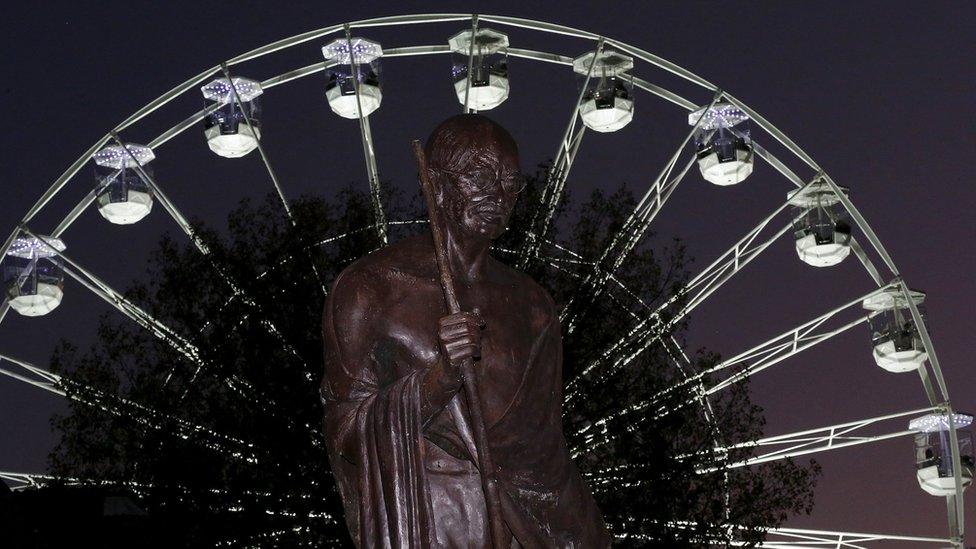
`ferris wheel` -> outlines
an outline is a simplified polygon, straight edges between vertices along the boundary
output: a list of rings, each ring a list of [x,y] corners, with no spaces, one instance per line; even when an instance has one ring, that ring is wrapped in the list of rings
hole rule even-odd
[[[204,142],[214,154],[231,159],[258,154],[286,213],[291,214],[284,187],[262,142],[275,136],[263,132],[262,95],[301,79],[326,76],[325,99],[336,116],[357,121],[377,233],[385,243],[388,227],[370,119],[384,101],[382,63],[413,56],[450,56],[453,93],[464,112],[487,111],[501,106],[511,95],[509,60],[552,64],[574,74],[579,83],[575,104],[566,106],[566,122],[541,194],[542,201],[522,249],[515,251],[518,264],[545,258],[546,235],[587,132],[610,133],[640,122],[639,102],[658,102],[687,112],[686,134],[647,188],[604,256],[581,262],[578,297],[598,296],[616,282],[612,275],[627,259],[682,181],[696,176],[716,186],[747,185],[754,168],[763,163],[785,179],[781,204],[697,274],[683,290],[684,301],[677,315],[663,316],[664,306],[648,308],[604,354],[611,369],[624,369],[635,353],[656,344],[672,345],[655,337],[664,326],[678,323],[784,236],[791,235],[797,259],[813,268],[829,268],[847,260],[861,263],[872,284],[860,295],[718,363],[702,374],[688,375],[677,386],[694,388],[706,419],[711,396],[849,330],[867,325],[871,338],[863,353],[890,375],[917,371],[926,406],[747,441],[715,441],[715,455],[747,447],[757,453],[731,466],[743,467],[898,438],[913,439],[919,491],[946,499],[949,531],[943,538],[788,528],[771,529],[764,547],[858,547],[887,540],[963,548],[964,526],[963,493],[974,475],[973,438],[968,429],[973,417],[954,410],[926,323],[923,292],[911,288],[843,186],[775,126],[738,99],[690,71],[635,46],[589,32],[545,22],[502,16],[470,14],[423,14],[378,18],[329,26],[277,41],[230,59],[183,82],[125,119],[71,164],[26,213],[2,244],[4,301],[0,307],[0,323],[10,310],[25,316],[43,316],[58,307],[64,297],[66,275],[192,359],[195,346],[71,258],[69,228],[91,206],[109,223],[124,225],[140,222],[157,202],[205,255],[210,251],[193,234],[189,221],[162,189],[151,164],[172,139],[203,126]],[[201,95],[206,107],[185,115],[147,144],[124,141],[120,134],[179,97]],[[368,36],[381,27],[456,24],[455,32],[434,45],[382,45]],[[255,60],[297,47],[321,50],[321,61],[256,79],[236,72]],[[63,208],[66,212],[54,229],[42,233],[33,223],[41,209],[60,207],[56,196],[69,184],[91,186],[77,174],[90,164],[96,171],[95,185],[79,203]],[[57,375],[4,352],[0,356],[0,374],[63,396]],[[555,52],[520,48],[513,33],[534,33],[576,40],[576,50]],[[665,395],[660,393],[642,405],[618,411],[636,418],[669,413],[660,405]],[[46,476],[0,470],[0,478],[24,488],[44,482]],[[694,93],[680,94],[660,82],[666,78],[694,86]],[[593,420],[585,436],[594,436],[611,418]],[[561,319],[568,334],[575,328],[572,312]],[[592,363],[581,372],[584,377],[597,367]],[[766,147],[783,149],[778,157]]]

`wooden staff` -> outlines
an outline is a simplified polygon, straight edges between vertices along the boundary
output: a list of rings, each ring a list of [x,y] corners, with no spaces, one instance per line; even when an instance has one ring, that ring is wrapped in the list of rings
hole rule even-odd
[[[475,374],[473,360],[466,357],[461,366],[464,389],[473,426],[474,440],[488,516],[490,537],[494,548],[502,549],[509,547],[503,543],[507,538],[507,529],[503,519],[494,468],[489,449],[485,424]],[[429,178],[426,160],[422,146],[418,140],[414,140],[412,144],[419,170],[420,182],[429,212],[429,224],[433,237],[436,259],[445,300],[450,314],[462,312],[457,296],[440,225],[439,213],[434,196],[434,190]]]

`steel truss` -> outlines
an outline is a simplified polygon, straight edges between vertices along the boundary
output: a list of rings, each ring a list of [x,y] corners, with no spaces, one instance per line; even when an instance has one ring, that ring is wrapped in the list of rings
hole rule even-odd
[[[598,359],[584,367],[579,376],[568,384],[567,399],[572,402],[579,381],[592,374],[601,366],[610,360],[609,371],[612,375],[653,344],[663,334],[680,321],[778,239],[792,229],[792,221],[762,241],[757,242],[777,216],[789,207],[789,202],[784,202],[731,247],[717,258],[674,295],[656,308],[653,312],[639,322],[607,349]],[[683,301],[683,305],[668,318],[667,311]]]
[[[880,434],[863,434],[859,432],[881,423],[891,423],[897,419],[904,426],[903,418],[934,412],[942,412],[942,407],[928,407],[849,422],[763,438],[758,440],[716,447],[706,456],[696,455],[682,456],[683,459],[711,458],[716,460],[737,451],[765,448],[773,448],[767,452],[747,458],[731,462],[721,467],[704,467],[698,470],[699,474],[705,474],[727,469],[736,468],[815,453],[822,452],[901,437],[914,435],[917,431],[904,429]]]
[[[163,421],[169,421],[179,426],[175,434],[185,440],[202,435],[211,439],[197,441],[204,447],[225,455],[254,464],[259,463],[252,445],[238,438],[218,433],[207,427],[193,423],[173,415],[116,395],[107,395],[95,388],[81,385],[49,371],[5,354],[0,354],[0,362],[5,360],[23,368],[31,375],[20,374],[4,369],[0,369],[0,375],[4,375],[80,403],[98,408],[107,413],[132,420],[148,429],[159,430],[163,429]],[[66,391],[69,386],[77,390]]]
[[[927,544],[953,544],[953,539],[893,534],[865,533],[782,527],[762,529],[767,538],[773,538],[754,546],[773,549],[816,548],[837,548],[865,549],[876,546],[874,542],[912,542],[913,547],[920,543]],[[734,546],[753,546],[752,542],[741,540],[741,534],[758,530],[753,527],[732,524],[725,526],[733,540],[714,540],[718,543]],[[660,541],[648,535],[617,535],[618,540]],[[697,523],[689,521],[671,521],[666,526],[681,529],[689,529],[697,527]]]
[[[885,546],[892,542],[911,543],[912,547],[920,544],[933,544],[938,545],[953,544],[953,540],[945,538],[939,538],[890,534],[866,533],[790,528],[783,527],[767,529],[766,536],[773,538],[757,546],[772,549],[816,548],[858,549],[877,546],[877,542],[884,542]],[[746,543],[733,541],[732,546],[742,546]]]
[[[591,79],[596,62],[603,51],[605,42],[602,37],[597,40],[596,52],[588,66],[584,82],[579,92],[568,123],[561,139],[552,165],[548,171],[540,202],[535,211],[525,242],[519,251],[517,264],[519,268],[525,268],[539,248],[539,240],[545,237],[550,229],[551,223],[563,195],[564,188],[587,127],[582,123],[577,130],[578,113],[588,85]]]
[[[622,266],[626,259],[643,237],[653,220],[688,172],[695,163],[695,155],[692,154],[684,169],[675,177],[669,180],[682,152],[699,129],[705,117],[703,116],[698,119],[637,205],[597,262],[592,273],[588,274],[580,286],[582,298],[590,302],[600,297],[611,276]],[[571,334],[574,330],[577,317],[573,299],[564,308],[560,320],[564,323],[566,334]],[[706,111],[712,107],[721,99],[723,92],[717,91],[712,101],[706,107]]]
[[[710,396],[761,371],[778,364],[795,355],[865,322],[870,315],[860,315],[855,319],[833,328],[824,328],[825,323],[845,311],[859,306],[864,298],[880,293],[891,286],[886,286],[844,304],[750,349],[729,358],[710,368],[688,377],[643,401],[622,409],[614,414],[598,419],[578,433],[586,434],[588,440],[593,441],[598,436],[606,436],[608,422],[637,413],[645,414],[658,419],[697,401],[701,398]],[[666,397],[685,387],[692,387],[694,395],[684,402],[665,404]],[[729,369],[735,370],[731,375],[709,386],[705,385],[714,375]]]
[[[325,27],[274,42],[238,56],[196,75],[139,109],[97,141],[44,192],[1,245],[2,258],[19,232],[30,222],[104,145],[113,140],[121,144],[118,134],[170,102],[221,73],[229,76],[229,67],[334,34],[383,26],[469,21],[473,28],[488,23],[583,39],[619,51],[647,64],[656,77],[662,72],[685,79],[745,111],[756,127],[784,147],[794,161],[799,161],[834,188],[841,203],[889,273],[883,275],[857,241],[850,246],[877,287],[884,288],[894,284],[907,293],[907,287],[887,251],[858,210],[817,163],[782,132],[750,107],[690,71],[635,46],[574,28],[520,18],[479,14],[423,14],[376,18]],[[587,366],[584,374],[589,375],[606,362],[613,372],[625,366],[648,347],[668,335],[668,330],[789,229],[789,225],[762,242],[758,237],[771,221],[771,215],[692,281],[676,299],[670,300],[641,321],[606,351],[598,362]],[[532,256],[549,225],[583,137],[583,129],[576,130],[576,109],[558,148],[553,171],[547,178],[542,210],[526,240],[531,244],[519,251],[523,262]],[[964,529],[961,478],[956,470],[956,495],[947,498],[950,517],[950,539],[895,537],[788,529],[773,530],[769,533],[814,537],[796,539],[819,546],[859,547],[859,543],[884,539],[944,543],[962,548]],[[695,381],[702,392],[695,397],[704,406],[709,395],[735,382],[735,376],[751,375],[838,333],[814,331],[819,324],[790,332],[788,338],[754,350],[749,367],[707,389],[701,379]],[[654,181],[635,212],[634,236],[618,235],[627,245],[608,270],[593,273],[598,286],[614,279],[613,272],[638,242],[692,163],[673,178],[674,160],[664,168],[667,175]],[[74,266],[66,272],[142,326],[193,356],[193,347],[82,269]],[[930,358],[929,365],[918,370],[930,404],[952,414],[946,384],[926,326],[914,303],[909,300],[911,313]],[[382,214],[379,183],[368,117],[359,116],[367,173],[377,215],[377,229],[384,237],[387,223]],[[700,105],[637,75],[633,75],[634,86],[691,112]],[[266,90],[325,70],[326,62],[294,69],[261,82]],[[208,254],[176,207],[150,178],[145,178],[164,207],[202,252]],[[194,113],[149,143],[154,150],[194,125],[213,110],[209,107]],[[571,66],[572,56],[508,47],[510,57]],[[787,164],[753,141],[755,154],[799,188],[804,182]],[[448,45],[420,45],[385,49],[385,58],[450,53]],[[96,190],[89,192],[52,232],[59,237],[97,196]],[[16,378],[49,391],[56,390],[51,379],[27,367],[32,377],[15,373]],[[287,212],[288,204],[259,140],[262,158]],[[958,443],[954,429],[950,429],[953,458],[958,461]],[[10,307],[5,300],[0,306],[0,322]],[[768,547],[798,546],[791,542],[778,542]],[[566,397],[573,397],[572,383]],[[696,376],[685,376],[684,383]],[[675,306],[678,310],[665,316]]]

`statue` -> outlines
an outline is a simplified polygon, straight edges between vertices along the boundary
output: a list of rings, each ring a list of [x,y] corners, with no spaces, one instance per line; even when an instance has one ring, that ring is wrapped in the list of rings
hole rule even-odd
[[[349,530],[358,547],[608,547],[610,540],[599,509],[570,457],[561,428],[562,380],[562,343],[556,306],[545,290],[525,275],[490,257],[490,241],[503,231],[521,189],[517,145],[507,131],[482,115],[466,114],[450,118],[435,129],[425,146],[426,174],[433,192],[431,217],[438,243],[430,231],[402,240],[358,260],[339,275],[327,299],[323,319],[325,373],[321,386],[329,457],[342,498]],[[463,312],[449,314],[435,253],[440,249]],[[467,389],[476,383],[479,406],[472,409]],[[487,476],[478,468],[489,454],[494,467]],[[480,427],[486,451],[472,433]],[[464,380],[463,371],[473,372],[475,379]]]

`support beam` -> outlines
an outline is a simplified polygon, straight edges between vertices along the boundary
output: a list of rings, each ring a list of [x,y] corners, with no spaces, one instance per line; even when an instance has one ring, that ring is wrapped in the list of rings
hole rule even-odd
[[[759,372],[781,363],[787,359],[865,322],[871,315],[864,315],[832,329],[821,329],[824,324],[842,312],[860,306],[864,299],[880,293],[893,286],[893,284],[875,290],[863,296],[859,297],[737,355],[731,357],[708,369],[687,378],[653,395],[647,399],[599,419],[580,432],[585,436],[584,443],[589,448],[591,443],[601,444],[609,441],[608,422],[633,414],[641,413],[658,419],[694,403],[700,399],[714,394]],[[663,403],[666,398],[677,391],[703,381],[707,377],[738,366],[744,367],[740,370],[707,388],[701,393],[692,388],[693,396],[669,407]]]
[[[768,448],[767,452],[721,466],[704,467],[698,470],[699,474],[711,473],[727,468],[736,468],[825,451],[916,434],[914,430],[899,430],[894,432],[878,434],[864,434],[860,432],[882,423],[888,424],[898,420],[903,424],[906,417],[918,416],[941,410],[941,407],[928,407],[920,409],[911,410],[785,434],[715,448],[706,455],[699,454],[680,456],[679,459],[703,459],[711,461],[735,451]]]
[[[9,487],[13,492],[27,488],[38,488],[49,482],[56,480],[56,478],[50,475],[26,473],[21,473],[9,471],[0,471],[0,480],[10,483],[16,484]]]
[[[350,25],[345,25],[345,32],[350,58],[350,66],[352,70],[352,78],[357,104],[357,108],[361,139],[371,198],[378,236],[385,246],[388,242],[388,228],[385,212],[382,201],[382,191],[379,179],[374,146],[371,135],[371,131],[368,118],[363,112],[360,88],[360,80],[359,68],[356,62],[354,49],[352,46]]]
[[[292,212],[290,206],[282,188],[279,180],[267,154],[262,144],[262,138],[255,132],[257,148],[275,189],[284,208],[287,216],[293,227],[297,225]],[[245,109],[238,90],[228,69],[225,62],[221,66],[226,79],[227,79],[232,91],[236,105],[244,117],[245,122],[254,132],[255,128],[246,108]],[[311,267],[320,288],[325,296],[327,290],[325,284],[319,272],[314,263],[313,259],[309,258]],[[235,284],[234,292],[239,292]],[[226,280],[230,279],[222,273]]]
[[[198,237],[186,217],[177,209],[175,205],[163,191],[154,178],[148,174],[140,162],[120,138],[117,133],[113,131],[111,137],[115,142],[130,158],[135,164],[134,168],[142,181],[151,189],[154,195],[163,207],[170,215],[178,225],[197,247],[204,256],[211,254],[208,248]]]
[[[192,362],[200,364],[202,360],[199,349],[187,340],[131,302],[82,266],[52,246],[46,239],[31,232],[25,225],[20,228],[28,235],[38,239],[55,252],[58,257],[65,262],[64,271],[95,294],[162,340],[166,342],[175,350]]]
[[[0,354],[0,361],[5,360],[17,364],[43,380],[42,382],[1,369],[0,373],[86,405],[97,407],[107,413],[132,420],[148,428],[161,430],[165,421],[173,422],[178,428],[175,434],[185,440],[196,435],[203,435],[220,442],[200,440],[203,446],[245,461],[249,463],[257,463],[257,458],[253,452],[253,445],[240,439],[215,432],[209,428],[163,412],[117,395],[108,395],[97,389],[60,376],[24,361]],[[70,386],[76,389],[69,394],[60,388]],[[229,444],[236,449],[229,449],[223,444]],[[43,386],[48,383],[51,387]]]
[[[540,203],[535,212],[525,241],[520,250],[517,260],[517,268],[524,269],[537,251],[541,240],[546,236],[559,203],[562,197],[565,184],[573,164],[586,128],[585,124],[580,124],[580,129],[575,129],[579,118],[579,109],[592,76],[596,62],[603,50],[605,39],[601,36],[597,42],[596,53],[589,64],[586,76],[579,92],[568,123],[562,137],[552,165],[547,174],[546,182],[542,192]]]
[[[828,174],[822,172],[822,178],[831,188],[852,219],[887,266],[892,276],[896,277],[900,275],[890,256],[876,235],[873,230],[848,197],[832,179]]]
[[[597,367],[612,359],[610,376],[650,346],[660,334],[664,333],[679,322],[713,293],[764,251],[775,241],[792,229],[792,221],[764,241],[757,244],[758,237],[763,234],[774,218],[790,206],[788,200],[771,213],[730,248],[696,276],[682,289],[662,304],[652,313],[625,333],[600,356],[585,367],[578,376],[567,384],[567,403],[574,399],[579,380],[593,373]],[[666,321],[663,314],[683,299],[687,299],[684,306]]]
[[[843,549],[847,548],[856,549],[864,548],[868,546],[888,546],[893,542],[911,543],[912,547],[920,543],[938,545],[953,544],[952,540],[944,538],[925,537],[890,534],[864,533],[790,528],[772,528],[767,530],[767,541],[761,543],[758,547],[770,549],[793,549],[799,547],[815,547]],[[744,545],[741,543],[733,543],[733,545]]]
[[[67,229],[89,206],[95,202],[100,192],[113,180],[117,174],[114,174],[107,178],[97,187],[91,190],[68,214],[57,226],[51,234],[52,238],[59,238]]]
[[[275,171],[262,144],[262,140],[260,136],[255,135],[256,139],[257,148],[277,194],[290,220],[294,223],[292,213],[287,199],[282,188]],[[232,91],[235,103],[243,116],[245,122],[252,131],[256,130],[248,113],[244,106],[232,77],[227,67],[226,63],[222,63],[221,68],[224,75],[227,80]]]
[[[473,14],[471,20],[471,33],[468,58],[466,78],[466,84],[463,108],[463,113],[471,113],[475,112],[470,107],[469,99],[470,97],[470,91],[472,84],[472,78],[473,64],[475,45],[477,41],[478,21],[478,14]]]
[[[194,376],[203,368],[211,364],[204,360],[198,348],[183,337],[129,301],[122,295],[75,262],[51,246],[47,240],[34,234],[25,226],[20,227],[25,233],[36,238],[53,250],[66,264],[63,271],[135,322],[166,343],[197,366]],[[237,376],[232,376],[224,380],[225,384],[243,398],[257,403],[264,412],[274,415],[278,408],[273,401],[261,402],[260,395],[249,383]],[[272,334],[278,334],[288,350],[290,348],[284,340],[283,335],[268,322],[263,324],[270,329]],[[290,418],[283,418],[289,427],[297,429],[296,423]],[[172,368],[163,385],[168,384],[174,371]],[[298,354],[291,347],[291,353]]]
[[[64,392],[59,385],[61,377],[48,371],[23,360],[19,360],[9,355],[0,353],[0,363],[6,361],[27,371],[28,375],[24,375],[13,372],[9,370],[0,370],[2,374],[17,380],[34,386],[59,396],[65,396]]]
[[[706,394],[713,394],[761,371],[766,369],[867,321],[872,314],[863,314],[854,319],[834,328],[824,330],[820,329],[824,324],[846,310],[860,308],[863,300],[883,292],[894,285],[890,284],[863,295],[752,348],[735,356],[731,357],[700,373],[698,377],[711,376],[721,371],[744,365],[744,368],[706,390]]]
[[[561,320],[568,335],[573,333],[578,318],[580,306],[585,307],[601,296],[609,279],[621,266],[643,237],[652,222],[696,160],[694,155],[690,158],[685,167],[676,178],[669,180],[679,160],[681,154],[699,130],[705,118],[705,115],[699,117],[657,176],[596,263],[596,267],[586,278],[580,286],[578,294],[586,301],[580,305],[575,295],[564,308]],[[723,93],[720,89],[702,112],[707,112],[722,98]]]
[[[165,209],[203,255],[210,260],[210,264],[232,291],[236,295],[242,298],[246,304],[260,311],[257,303],[243,293],[240,287],[226,271],[214,261],[207,246],[197,235],[188,221],[165,194],[152,176],[143,168],[142,164],[121,140],[117,134],[113,132],[112,137],[121,148],[127,153],[134,164],[138,175],[150,188]],[[298,357],[297,351],[284,338],[283,334],[270,322],[264,322],[270,333],[280,341],[286,350]],[[326,291],[324,283],[313,263],[312,267],[324,295]],[[238,104],[240,106],[236,88],[232,85]],[[197,361],[198,370],[204,364]],[[294,221],[286,207],[290,220]],[[172,371],[166,379],[167,384],[172,373]],[[260,139],[258,145],[260,149]]]
[[[924,345],[943,400],[944,410],[948,418],[949,426],[950,451],[954,465],[953,470],[954,474],[955,494],[947,497],[947,505],[951,534],[958,542],[961,547],[965,534],[965,522],[963,488],[960,463],[961,459],[958,436],[954,419],[954,411],[951,405],[946,385],[938,358],[924,319],[917,305],[911,296],[911,292],[906,282],[902,279],[899,283],[899,288],[907,302],[910,313]],[[924,385],[926,379],[924,375],[922,379]]]
[[[867,533],[827,530],[780,527],[772,528],[761,528],[766,534],[766,541],[761,542],[757,547],[770,548],[794,548],[798,547],[821,548],[863,548],[865,544],[873,544],[873,542],[913,542],[912,547],[921,543],[942,545],[954,543],[951,539],[891,534]],[[690,521],[671,521],[665,524],[670,528],[683,529],[698,528],[698,523]],[[726,525],[731,533],[737,532],[756,531],[758,526]],[[752,545],[741,541],[732,540],[731,546]],[[650,541],[652,538],[644,536],[639,538]],[[885,547],[891,544],[885,543]]]

